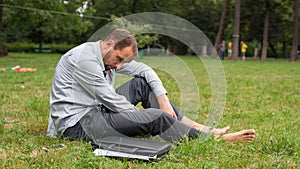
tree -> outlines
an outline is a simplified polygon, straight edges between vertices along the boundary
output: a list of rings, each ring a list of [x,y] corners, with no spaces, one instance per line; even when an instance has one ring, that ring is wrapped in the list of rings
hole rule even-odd
[[[298,42],[299,38],[299,0],[295,0],[295,4],[294,17],[294,32],[292,48],[290,61],[295,62],[297,59]]]
[[[151,25],[140,25],[136,23],[133,23],[124,18],[119,18],[115,16],[112,16],[113,21],[114,19],[114,24],[111,26],[115,29],[118,28],[122,28],[127,29],[131,32],[135,34],[135,37],[138,43],[138,48],[143,48],[147,45],[150,45],[154,43],[158,40],[158,36],[156,33],[155,35],[143,34],[142,33],[146,31],[146,32],[151,30],[152,29],[153,29]]]
[[[249,55],[256,44],[262,44],[264,38],[264,53],[266,53],[266,57],[279,56],[290,57],[292,47],[291,42],[293,37],[295,38],[299,36],[293,36],[293,26],[294,22],[292,16],[294,12],[293,6],[291,2],[296,0],[255,0],[238,0],[234,1],[226,0],[171,0],[167,1],[153,0],[152,1],[126,0],[32,0],[20,1],[14,0],[0,0],[5,4],[3,11],[3,26],[1,32],[1,38],[7,43],[14,42],[55,43],[59,43],[63,42],[71,44],[81,43],[87,40],[91,34],[112,20],[111,19],[113,15],[120,17],[135,13],[153,11],[171,14],[185,19],[197,26],[214,44],[219,44],[222,38],[234,40],[233,49],[233,59],[238,59],[239,51],[239,40],[247,41],[249,47],[247,51]],[[152,45],[160,44],[166,47],[172,46],[173,52],[177,54],[185,54],[187,47],[186,45],[169,37],[159,35],[157,41]],[[229,3],[225,14],[225,3]],[[83,16],[90,15],[95,16],[88,18]],[[86,3],[89,8],[82,8]],[[147,41],[153,39],[149,35]]]
[[[269,20],[270,12],[271,8],[270,3],[271,2],[267,1],[265,7],[265,15],[264,24],[263,39],[262,51],[261,56],[261,60],[266,60],[267,56],[267,48],[268,40],[269,24]]]
[[[93,25],[91,21],[84,18],[84,15],[93,11],[89,8],[82,8],[87,0],[68,1],[54,0],[56,1],[50,0],[39,1],[35,0],[20,1],[10,0],[5,0],[6,7],[5,22],[3,29],[8,38],[11,42],[20,41],[31,42],[38,43],[40,51],[43,43],[60,43],[64,43],[68,42],[70,43],[74,43],[78,42],[78,38],[81,43],[82,34],[84,33]],[[85,40],[88,38],[84,38]]]
[[[278,0],[256,0],[255,3],[260,5],[253,5],[253,0],[242,0],[241,3],[241,7],[240,36],[240,40],[247,41],[249,47],[247,51],[248,54],[252,54],[256,45],[258,45],[259,49],[262,49],[262,46],[264,37],[264,33],[268,32],[267,39],[265,41],[267,45],[266,50],[266,57],[290,57],[290,52],[291,46],[288,42],[292,41],[293,33],[292,35],[293,21],[292,15],[294,10],[291,4],[291,0],[284,0],[286,1]],[[266,10],[267,3],[269,3],[269,7],[270,11],[268,25],[269,26],[265,26]],[[226,31],[233,30],[228,28],[227,26]],[[268,28],[267,32],[264,28]],[[259,55],[261,57],[261,51]]]
[[[240,23],[240,0],[236,0],[235,5],[235,13],[234,22],[233,39],[233,48],[232,59],[234,60],[238,60],[239,58],[239,45]]]
[[[214,44],[214,48],[217,49],[218,49],[218,46],[221,40],[222,34],[223,36],[224,29],[224,25],[226,13],[228,4],[228,0],[224,0],[222,11],[222,13],[221,17],[218,31],[216,39]]]
[[[294,19],[293,21],[294,7],[291,2],[295,0],[287,0],[285,1],[278,1],[278,3],[273,7],[272,8],[272,14],[270,19],[269,36],[270,37],[269,41],[269,45],[271,50],[276,57],[276,53],[280,53],[280,56],[289,58],[291,53],[290,53],[292,46],[293,33]],[[276,0],[273,0],[269,2],[273,2]],[[278,52],[275,50],[279,50]]]
[[[5,56],[7,56],[8,53],[1,39],[0,40],[0,57]],[[0,34],[2,31],[2,25],[3,11],[3,6],[0,6]],[[3,4],[3,0],[0,0],[0,4]]]
[[[267,0],[265,4],[264,24],[263,36],[262,51],[261,56],[261,60],[266,60],[268,55],[267,56],[267,52],[269,41],[269,32],[270,18],[271,20],[274,16],[273,14],[271,19],[270,16],[271,11],[273,11],[279,5],[281,9],[281,5],[280,5],[281,1],[279,0]],[[275,49],[274,44],[273,46],[271,42],[270,44],[271,50],[272,50],[275,56],[276,57],[277,57],[277,53]],[[276,43],[276,40],[272,40],[275,41]],[[277,23],[274,24],[277,25]]]

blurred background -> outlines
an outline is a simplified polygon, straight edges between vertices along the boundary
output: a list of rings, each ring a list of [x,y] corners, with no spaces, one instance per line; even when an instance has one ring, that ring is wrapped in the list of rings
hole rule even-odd
[[[240,48],[240,41],[244,41],[248,45],[247,52],[247,57],[252,57],[264,60],[267,58],[287,58],[292,61],[296,61],[298,57],[299,43],[299,0],[185,0],[79,0],[0,0],[0,37],[1,41],[0,48],[0,55],[5,56],[9,52],[44,52],[63,53],[75,46],[81,43],[86,42],[89,37],[101,27],[117,18],[136,13],[147,12],[161,12],[174,15],[187,20],[204,32],[211,42],[217,49],[222,40],[231,41],[236,48]],[[157,48],[166,50],[177,55],[194,55],[194,52],[184,44],[177,40],[172,38],[160,35],[145,35],[138,37],[139,44],[139,49],[152,48]],[[233,50],[233,59],[240,55],[238,51]]]

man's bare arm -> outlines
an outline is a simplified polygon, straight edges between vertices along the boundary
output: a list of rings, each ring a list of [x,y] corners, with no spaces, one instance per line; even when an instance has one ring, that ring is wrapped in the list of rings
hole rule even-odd
[[[157,98],[160,109],[169,114],[174,118],[177,119],[177,116],[172,107],[166,94],[163,94],[157,97]]]

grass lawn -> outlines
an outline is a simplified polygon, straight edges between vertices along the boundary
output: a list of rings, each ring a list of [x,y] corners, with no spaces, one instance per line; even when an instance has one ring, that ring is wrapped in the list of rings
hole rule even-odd
[[[11,67],[19,65],[23,67],[32,67],[37,68],[37,72],[22,72],[0,71],[0,168],[181,168],[294,168],[300,168],[300,135],[300,62],[292,63],[282,60],[270,60],[262,62],[257,60],[235,61],[222,61],[226,76],[227,88],[226,103],[222,118],[219,123],[220,128],[230,124],[232,132],[243,129],[250,128],[256,129],[257,137],[253,143],[227,143],[210,139],[204,143],[198,140],[186,141],[173,146],[167,156],[163,160],[148,162],[134,160],[99,157],[93,155],[91,146],[87,143],[50,138],[45,136],[48,122],[49,110],[49,93],[56,64],[61,55],[57,54],[33,54],[11,53],[10,57],[0,58],[0,67]],[[209,79],[205,69],[198,57],[180,57],[191,70],[200,91],[199,114],[196,121],[203,123],[209,110],[211,96]],[[174,77],[158,67],[157,71],[170,94],[170,99],[176,104],[180,104],[180,87],[172,77]],[[65,144],[66,148],[44,152],[41,148],[52,145]],[[145,58],[138,61],[148,62],[152,60],[161,58]],[[126,80],[123,76],[118,76],[122,79],[116,82],[119,84]],[[191,107],[191,112],[195,110]],[[170,61],[169,66],[173,65]]]

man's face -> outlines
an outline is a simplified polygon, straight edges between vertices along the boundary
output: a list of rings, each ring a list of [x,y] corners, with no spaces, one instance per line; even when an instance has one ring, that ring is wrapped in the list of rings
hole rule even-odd
[[[103,60],[105,66],[105,70],[114,69],[119,69],[122,65],[124,63],[129,62],[129,61],[133,54],[132,47],[131,45],[120,50],[116,50],[112,48],[108,49],[106,54],[104,55]]]

